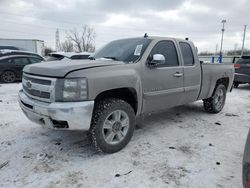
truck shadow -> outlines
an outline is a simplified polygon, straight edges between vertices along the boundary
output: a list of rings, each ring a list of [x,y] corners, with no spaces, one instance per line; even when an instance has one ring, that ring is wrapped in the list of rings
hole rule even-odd
[[[194,102],[196,103],[191,103],[186,105],[175,107],[161,112],[156,114],[153,114],[146,116],[144,121],[145,127],[150,126],[150,124],[159,124],[171,122],[176,123],[180,123],[184,121],[183,119],[185,118],[189,118],[190,116],[195,117],[202,115],[207,114],[203,108],[203,106],[201,102]]]
[[[60,151],[60,157],[66,157],[64,158],[73,157],[80,157],[84,158],[96,155],[96,154],[100,155],[101,153],[96,151],[93,146],[90,139],[90,134],[88,131],[70,130],[49,130],[42,133],[46,140],[50,140],[50,147],[55,148]],[[145,134],[149,128],[149,132],[153,129],[159,129],[159,126],[164,126],[164,128],[172,125],[177,126],[184,121],[190,117],[194,117],[195,116],[199,118],[201,114],[206,114],[201,104],[198,102],[194,103],[169,109],[160,113],[150,115],[145,117],[144,125],[142,129]],[[139,130],[135,130],[136,139],[140,139],[140,136],[146,136],[143,134]]]

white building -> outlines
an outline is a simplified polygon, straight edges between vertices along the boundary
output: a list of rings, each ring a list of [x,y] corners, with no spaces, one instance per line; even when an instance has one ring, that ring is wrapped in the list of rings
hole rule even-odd
[[[40,55],[43,55],[44,51],[44,41],[35,39],[0,39],[0,46],[13,46],[21,49],[24,50],[32,52],[37,53]]]

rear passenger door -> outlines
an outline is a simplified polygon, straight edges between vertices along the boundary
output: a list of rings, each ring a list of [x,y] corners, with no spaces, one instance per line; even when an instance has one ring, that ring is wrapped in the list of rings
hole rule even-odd
[[[12,59],[2,59],[4,60],[0,60],[0,76],[4,71],[9,70],[13,70],[15,68],[13,63]]]
[[[148,56],[148,60],[155,54],[162,54],[165,58],[165,63],[152,67],[148,66],[146,61],[146,66],[144,66],[143,77],[143,113],[147,113],[149,112],[161,110],[175,106],[180,104],[182,98],[184,93],[183,82],[183,69],[181,65],[176,47],[175,42],[171,40],[163,40],[165,41],[160,41],[156,43]]]
[[[15,68],[17,76],[17,77],[21,77],[22,75],[22,71],[24,67],[24,66],[29,64],[29,62],[28,58],[24,57],[16,57],[18,58],[13,58],[13,61]]]
[[[194,52],[196,50],[194,46],[189,44],[190,43],[186,42],[182,41],[184,42],[179,42],[180,49],[181,51],[183,64],[184,70],[184,75],[183,79],[184,83],[185,96],[183,98],[181,103],[184,104],[198,100],[197,99],[200,91],[201,81],[201,67],[197,58],[195,61],[195,57]]]

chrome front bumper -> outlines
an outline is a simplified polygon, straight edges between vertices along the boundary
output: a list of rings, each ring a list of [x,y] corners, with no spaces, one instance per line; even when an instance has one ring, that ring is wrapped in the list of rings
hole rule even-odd
[[[50,103],[42,102],[33,99],[24,94],[23,90],[19,90],[19,103],[21,108],[25,114],[30,120],[48,128],[65,128],[74,129],[89,130],[90,126],[92,115],[94,105],[94,101],[72,102],[56,102]]]

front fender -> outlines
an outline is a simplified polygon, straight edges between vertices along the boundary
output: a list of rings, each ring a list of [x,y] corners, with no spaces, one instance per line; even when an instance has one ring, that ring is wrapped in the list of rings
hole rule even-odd
[[[141,112],[142,102],[142,93],[141,78],[138,70],[136,65],[134,64],[124,64],[126,65],[117,66],[105,67],[101,67],[93,69],[76,71],[69,74],[69,75],[66,76],[70,78],[77,77],[86,77],[88,81],[88,92],[89,100],[93,100],[97,97],[96,96],[105,91],[112,90],[112,89],[129,88],[133,88],[136,92],[137,97],[138,101],[138,110],[139,114]]]

